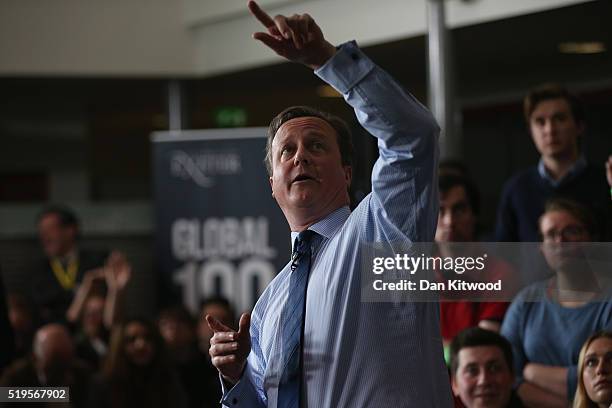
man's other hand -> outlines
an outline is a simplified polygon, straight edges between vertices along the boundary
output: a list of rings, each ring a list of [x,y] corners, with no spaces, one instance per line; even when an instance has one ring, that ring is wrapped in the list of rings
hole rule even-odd
[[[301,63],[313,69],[317,69],[336,53],[336,48],[325,39],[321,30],[309,14],[295,15],[289,17],[278,15],[272,18],[254,1],[250,0],[247,5],[251,13],[267,30],[267,32],[257,32],[253,34],[253,38],[262,42],[279,55],[292,61]]]
[[[229,382],[233,385],[240,380],[249,354],[251,349],[251,345],[249,329],[250,325],[250,314],[244,313],[241,317],[239,323],[239,329],[237,332],[223,324],[211,315],[206,315],[206,320],[210,328],[215,333],[211,339],[209,353],[211,357],[212,364],[218,369],[224,380]]]

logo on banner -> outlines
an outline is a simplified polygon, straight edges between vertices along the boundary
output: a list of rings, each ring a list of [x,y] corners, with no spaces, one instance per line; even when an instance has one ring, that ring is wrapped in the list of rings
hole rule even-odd
[[[242,173],[242,164],[240,155],[234,152],[204,151],[194,154],[190,154],[181,150],[176,150],[171,153],[170,162],[170,174],[174,177],[184,180],[191,180],[197,185],[204,188],[211,188],[214,184],[214,177],[219,176],[236,175]]]
[[[213,217],[202,220],[197,218],[181,218],[174,221],[171,227],[171,244],[173,257],[184,263],[174,274],[174,280],[182,286],[185,304],[195,310],[200,299],[209,296],[218,290],[226,297],[236,301],[238,310],[245,310],[251,307],[257,299],[257,294],[274,278],[276,270],[272,261],[277,255],[276,249],[269,246],[269,220],[265,217],[231,217],[219,218]]]

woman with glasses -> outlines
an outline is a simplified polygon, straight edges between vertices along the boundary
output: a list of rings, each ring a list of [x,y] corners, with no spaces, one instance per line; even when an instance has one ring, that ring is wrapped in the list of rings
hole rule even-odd
[[[578,363],[578,386],[574,401],[573,408],[609,408],[612,404],[612,332],[608,332],[602,331],[590,336],[584,344],[580,352]]]
[[[548,202],[539,221],[539,227],[542,238],[540,249],[553,274],[549,279],[533,283],[521,291],[512,303],[503,322],[501,332],[512,344],[515,361],[515,371],[518,377],[517,392],[527,406],[548,407],[567,407],[573,396],[577,382],[577,364],[580,347],[593,332],[612,329],[612,306],[609,302],[609,293],[601,287],[600,281],[589,265],[589,259],[585,255],[585,243],[597,240],[597,228],[589,211],[576,202],[557,198]]]

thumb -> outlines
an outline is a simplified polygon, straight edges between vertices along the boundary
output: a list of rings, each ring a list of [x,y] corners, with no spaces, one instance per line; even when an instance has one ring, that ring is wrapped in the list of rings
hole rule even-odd
[[[221,332],[233,332],[234,330],[226,326],[217,319],[211,315],[209,314],[205,317],[209,327],[214,333]]]
[[[250,335],[249,331],[250,327],[250,317],[251,319],[250,313],[243,313],[241,316],[239,323],[239,327],[238,334],[240,336],[244,335],[248,336]]]

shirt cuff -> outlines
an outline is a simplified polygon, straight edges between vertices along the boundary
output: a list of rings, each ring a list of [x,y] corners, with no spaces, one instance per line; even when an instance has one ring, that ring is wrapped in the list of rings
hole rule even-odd
[[[237,408],[242,408],[261,407],[260,399],[255,389],[253,380],[247,366],[241,379],[228,390],[226,384],[221,375],[219,375],[223,395],[221,401],[222,407]]]
[[[340,93],[345,94],[365,77],[375,66],[373,62],[360,50],[355,41],[342,44],[339,48],[338,52],[323,65],[314,71],[316,75],[333,87]]]

